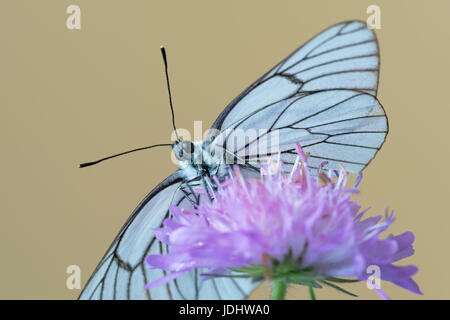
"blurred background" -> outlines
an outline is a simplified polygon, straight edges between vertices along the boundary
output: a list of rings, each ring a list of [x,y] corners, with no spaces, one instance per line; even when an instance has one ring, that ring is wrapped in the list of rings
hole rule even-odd
[[[162,148],[133,154],[80,170],[77,164],[141,146],[170,142],[171,122],[162,61],[159,46],[163,44],[167,47],[177,126],[193,131],[193,120],[202,120],[205,131],[225,106],[251,83],[299,46],[327,27],[345,20],[368,19],[367,6],[374,4],[381,8],[381,29],[376,30],[381,51],[381,68],[378,97],[389,116],[390,132],[382,149],[366,170],[360,186],[363,206],[372,206],[371,214],[381,214],[386,204],[394,209],[397,219],[390,231],[396,234],[409,230],[416,235],[416,254],[403,263],[418,265],[419,271],[415,278],[425,295],[417,296],[387,283],[382,283],[383,288],[393,299],[449,299],[450,295],[448,266],[450,259],[448,253],[450,216],[448,206],[448,121],[450,110],[448,103],[450,1],[367,1],[363,0],[329,1],[156,1],[68,0],[50,1],[3,0],[0,4],[0,137],[1,145],[0,170],[0,249],[2,263],[0,269],[0,299],[75,299],[81,291],[66,288],[66,267],[78,264],[84,285],[129,214],[153,187],[176,169],[170,160],[170,150]],[[66,8],[74,3],[81,8],[81,30],[68,30]],[[362,283],[344,287],[367,299],[378,299],[377,294]],[[331,289],[321,289],[316,291],[318,299],[345,299],[349,297]],[[307,288],[299,287],[289,291],[289,299],[308,299]],[[251,299],[269,298],[269,285],[263,284],[251,295]]]

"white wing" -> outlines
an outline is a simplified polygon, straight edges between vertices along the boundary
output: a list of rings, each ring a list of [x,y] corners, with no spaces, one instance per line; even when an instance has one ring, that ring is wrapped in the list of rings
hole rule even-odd
[[[162,221],[170,215],[168,208],[172,203],[187,209],[192,208],[190,200],[199,202],[205,200],[193,195],[187,185],[177,174],[173,174],[160,184],[143,200],[130,217],[99,264],[80,295],[79,299],[100,299],[105,300],[116,299],[244,299],[256,286],[246,279],[227,279],[223,278],[200,281],[201,270],[195,270],[186,274],[167,284],[148,290],[144,288],[147,283],[163,276],[163,271],[159,269],[149,269],[146,264],[145,259],[149,254],[163,254],[167,252],[167,247],[154,237],[152,228],[161,226]]]
[[[293,53],[247,89],[230,104],[218,118],[212,127],[223,132],[214,140],[216,144],[226,149],[226,161],[245,162],[257,168],[267,156],[281,151],[283,161],[287,164],[292,163],[295,156],[295,143],[299,142],[306,151],[311,153],[310,166],[317,167],[322,161],[329,161],[329,168],[338,168],[337,163],[342,163],[349,172],[358,172],[367,165],[384,142],[388,129],[387,119],[383,109],[375,96],[377,90],[379,62],[378,47],[375,35],[364,22],[351,21],[338,24],[322,32]],[[235,139],[238,134],[244,134],[246,139]],[[273,145],[277,133],[279,140],[277,145]],[[261,145],[269,145],[262,153]],[[260,129],[266,129],[267,133],[261,133]],[[257,130],[256,136],[249,131]]]
[[[328,168],[337,170],[339,162],[350,172],[359,172],[369,163],[384,142],[388,129],[387,119],[382,107],[374,96],[354,90],[327,90],[305,95],[298,95],[260,110],[243,119],[233,127],[226,130],[214,140],[223,143],[221,147],[227,150],[226,157],[228,163],[233,162],[232,155],[236,156],[235,163],[241,163],[245,161],[246,165],[251,165],[257,168],[270,156],[281,152],[281,157],[288,171],[296,158],[295,143],[300,143],[305,152],[310,152],[309,166],[316,169],[323,161],[329,161]],[[266,133],[251,135],[255,128],[257,133],[261,129],[267,129]],[[235,139],[235,135],[245,134],[247,139]],[[263,150],[263,146],[268,147]]]

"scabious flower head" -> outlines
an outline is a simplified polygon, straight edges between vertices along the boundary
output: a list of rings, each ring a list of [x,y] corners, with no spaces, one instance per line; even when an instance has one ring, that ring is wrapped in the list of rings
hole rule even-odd
[[[365,211],[350,197],[357,192],[356,187],[346,188],[348,174],[342,168],[341,172],[319,170],[316,177],[312,177],[304,153],[297,144],[298,157],[291,172],[285,175],[281,161],[271,162],[261,170],[261,179],[245,179],[237,167],[231,176],[218,185],[213,202],[204,202],[192,211],[187,211],[175,206],[170,207],[172,217],[165,220],[163,227],[156,230],[156,237],[170,247],[167,255],[149,255],[146,261],[150,267],[173,272],[149,284],[149,288],[166,282],[195,268],[207,268],[213,273],[247,273],[259,281],[263,278],[278,279],[301,284],[328,284],[339,277],[350,277],[356,280],[364,280],[368,278],[367,267],[374,265],[379,268],[381,278],[415,293],[421,294],[419,287],[410,277],[418,271],[416,266],[394,266],[394,262],[412,255],[414,236],[409,232],[381,239],[381,235],[394,221],[393,213],[363,219]]]

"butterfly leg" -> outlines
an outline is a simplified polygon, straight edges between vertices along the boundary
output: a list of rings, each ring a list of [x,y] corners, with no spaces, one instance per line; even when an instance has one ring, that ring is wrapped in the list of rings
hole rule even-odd
[[[213,197],[211,194],[212,193],[214,196],[214,190],[211,185],[206,179],[205,176],[202,176],[201,179],[203,186],[204,190],[205,188],[206,194],[207,194],[210,201],[211,202],[212,202],[214,198]],[[211,193],[210,192],[211,189]]]
[[[191,200],[190,193],[189,195],[187,191],[182,188],[180,188],[181,191],[189,202],[194,206],[197,204],[197,201],[194,201],[192,198]],[[195,194],[191,193],[194,197],[197,200],[195,196]],[[192,187],[189,186],[191,190],[192,190]]]

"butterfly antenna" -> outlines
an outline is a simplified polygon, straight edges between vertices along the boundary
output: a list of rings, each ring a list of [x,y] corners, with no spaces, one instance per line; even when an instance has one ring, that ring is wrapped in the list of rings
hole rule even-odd
[[[172,120],[173,128],[175,132],[177,139],[177,141],[180,141],[177,131],[175,123],[175,117],[173,105],[169,79],[168,72],[168,66],[166,52],[164,46],[162,46],[160,47],[164,63],[165,67],[165,71],[166,79],[168,89],[170,108],[171,108]]]
[[[172,144],[154,144],[156,145],[152,145],[135,149],[117,154],[113,155],[100,159],[96,161],[91,162],[83,163],[79,165],[79,168],[82,168],[94,165],[106,160],[124,155],[130,153],[134,152],[148,149],[156,147],[164,146],[168,146],[172,147]]]

